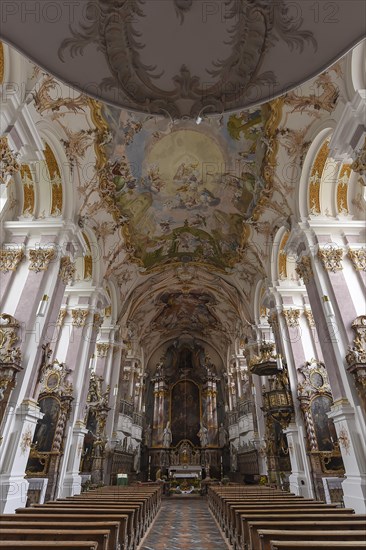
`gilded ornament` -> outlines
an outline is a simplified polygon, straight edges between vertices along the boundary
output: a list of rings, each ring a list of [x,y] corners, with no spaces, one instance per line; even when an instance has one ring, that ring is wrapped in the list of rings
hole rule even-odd
[[[21,249],[15,250],[17,249],[0,249],[0,271],[5,273],[9,271],[16,271],[17,267],[24,256],[24,251]]]
[[[340,445],[345,451],[348,456],[350,453],[351,444],[348,432],[344,425],[341,425],[338,434],[338,440]]]
[[[14,387],[16,375],[22,369],[21,364],[21,349],[15,345],[19,339],[18,333],[19,331],[19,324],[15,318],[10,315],[4,313],[0,315],[0,401],[3,401],[5,393],[9,385]]]
[[[308,256],[302,256],[298,262],[297,261],[296,272],[300,278],[302,278],[305,284],[309,283],[310,281],[313,277],[313,271],[311,263],[311,258]]]
[[[363,146],[358,153],[351,167],[353,171],[365,177],[366,173],[366,138]]]
[[[67,310],[64,308],[60,310],[57,318],[56,325],[60,327],[63,326],[64,320],[67,314]]]
[[[72,315],[72,326],[76,327],[77,328],[81,328],[85,326],[87,316],[89,315],[89,310],[85,309],[74,309],[71,311]]]
[[[319,249],[317,255],[323,266],[327,271],[335,272],[343,269],[342,261],[343,255],[343,251],[341,248],[331,247],[326,247],[328,248]]]
[[[100,314],[101,313],[95,313],[93,317],[93,326],[94,328],[99,329],[102,324],[104,319],[103,318]]]
[[[337,209],[338,213],[347,214],[349,213],[348,204],[348,196],[347,198],[348,190],[348,186],[349,180],[351,173],[351,165],[343,165],[340,172],[338,180],[337,191]]]
[[[315,323],[314,317],[312,311],[308,309],[305,309],[304,312],[304,314],[306,318],[310,328],[314,328],[316,326]]]
[[[23,455],[25,455],[28,449],[30,449],[32,443],[33,435],[32,431],[31,426],[32,425],[28,424],[23,433],[21,437],[20,447],[22,456]]]
[[[363,249],[352,250],[351,248],[348,252],[348,255],[354,267],[357,271],[366,271],[366,248],[361,248]]]
[[[59,275],[60,275],[62,282],[66,285],[70,285],[73,281],[75,276],[76,270],[75,264],[74,264],[68,256],[66,256],[61,258]]]
[[[36,272],[45,271],[48,269],[49,263],[55,259],[57,255],[55,248],[39,248],[35,249],[29,249],[29,259],[30,263],[28,269]]]
[[[20,171],[20,165],[18,162],[17,157],[20,156],[16,153],[13,153],[9,147],[7,138],[4,136],[0,138],[0,184],[5,184],[5,185],[9,182],[10,178]]]
[[[104,358],[107,356],[110,346],[110,344],[108,343],[97,343],[96,346],[97,353],[97,357]]]
[[[290,308],[282,311],[282,314],[286,321],[287,326],[290,328],[294,328],[298,326],[299,326],[299,324],[300,310]]]
[[[322,175],[324,170],[327,159],[329,155],[329,140],[326,140],[321,147],[316,157],[312,167],[310,179],[309,184],[309,209],[312,215],[317,215],[321,213],[320,198],[320,188]]]
[[[35,203],[35,197],[34,184],[32,176],[30,169],[28,165],[21,165],[21,176],[23,184],[23,194],[24,198],[23,203],[23,209],[22,216],[29,216],[33,215],[34,211]]]

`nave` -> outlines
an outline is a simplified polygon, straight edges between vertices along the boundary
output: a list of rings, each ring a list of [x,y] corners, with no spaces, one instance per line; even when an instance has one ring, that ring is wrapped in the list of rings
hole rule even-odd
[[[353,509],[309,499],[268,486],[255,486],[211,484],[207,486],[207,494],[195,495],[186,494],[170,496],[166,491],[166,485],[163,481],[158,483],[119,487],[111,486],[91,490],[80,495],[17,509],[15,514],[0,514],[0,548],[11,550],[18,548],[50,550],[55,547],[62,549],[85,550],[272,550],[319,549],[328,546],[330,542],[334,548],[366,548],[366,514],[355,514]]]

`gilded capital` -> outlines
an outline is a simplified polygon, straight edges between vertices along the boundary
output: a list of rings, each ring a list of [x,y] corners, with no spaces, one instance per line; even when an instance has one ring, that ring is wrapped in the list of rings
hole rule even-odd
[[[57,320],[56,325],[60,327],[63,326],[64,322],[64,320],[67,314],[67,310],[64,308],[62,309],[60,309]]]
[[[0,271],[5,272],[12,271],[16,271],[17,268],[20,262],[24,257],[24,253],[22,249],[14,250],[16,249],[0,249]]]
[[[350,250],[348,251],[348,255],[354,267],[357,271],[366,271],[366,248],[361,248],[363,249],[354,250]]]
[[[66,256],[61,258],[59,274],[64,284],[67,285],[72,283],[74,279],[76,271],[75,265],[68,256]]]
[[[335,272],[343,269],[342,260],[343,255],[343,251],[341,248],[331,247],[326,247],[328,248],[319,249],[317,255],[323,266],[327,271]]]
[[[97,355],[97,356],[101,358],[105,358],[107,356],[110,346],[110,344],[105,342],[106,343],[97,343],[96,347]]]
[[[55,248],[39,248],[35,249],[29,249],[29,259],[30,263],[28,269],[32,271],[38,272],[47,270],[50,262],[56,258],[56,252]]]
[[[299,326],[299,324],[300,310],[291,308],[282,311],[282,314],[286,321],[286,323],[289,328],[293,328]]]
[[[79,328],[85,326],[86,319],[89,313],[89,310],[81,309],[74,309],[71,311],[72,315],[72,326]]]
[[[297,261],[296,273],[298,274],[300,278],[302,278],[305,284],[309,283],[310,281],[313,277],[313,271],[311,263],[311,258],[308,256],[302,256],[298,262]]]

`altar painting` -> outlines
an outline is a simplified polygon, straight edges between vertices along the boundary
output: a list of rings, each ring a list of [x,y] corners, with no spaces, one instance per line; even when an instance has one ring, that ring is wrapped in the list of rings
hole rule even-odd
[[[200,442],[197,434],[200,428],[200,391],[198,387],[194,382],[187,380],[183,380],[174,385],[171,394],[171,419],[172,435],[173,439],[172,443],[175,447],[181,440],[186,439],[192,442],[193,445],[199,446]]]

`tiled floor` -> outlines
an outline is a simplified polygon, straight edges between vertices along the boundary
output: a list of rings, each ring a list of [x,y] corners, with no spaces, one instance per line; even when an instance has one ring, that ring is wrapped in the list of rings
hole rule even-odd
[[[139,548],[139,550],[228,550],[229,547],[224,540],[218,527],[212,515],[209,510],[206,499],[200,498],[174,498],[168,498],[163,500],[162,507],[149,532]]]

